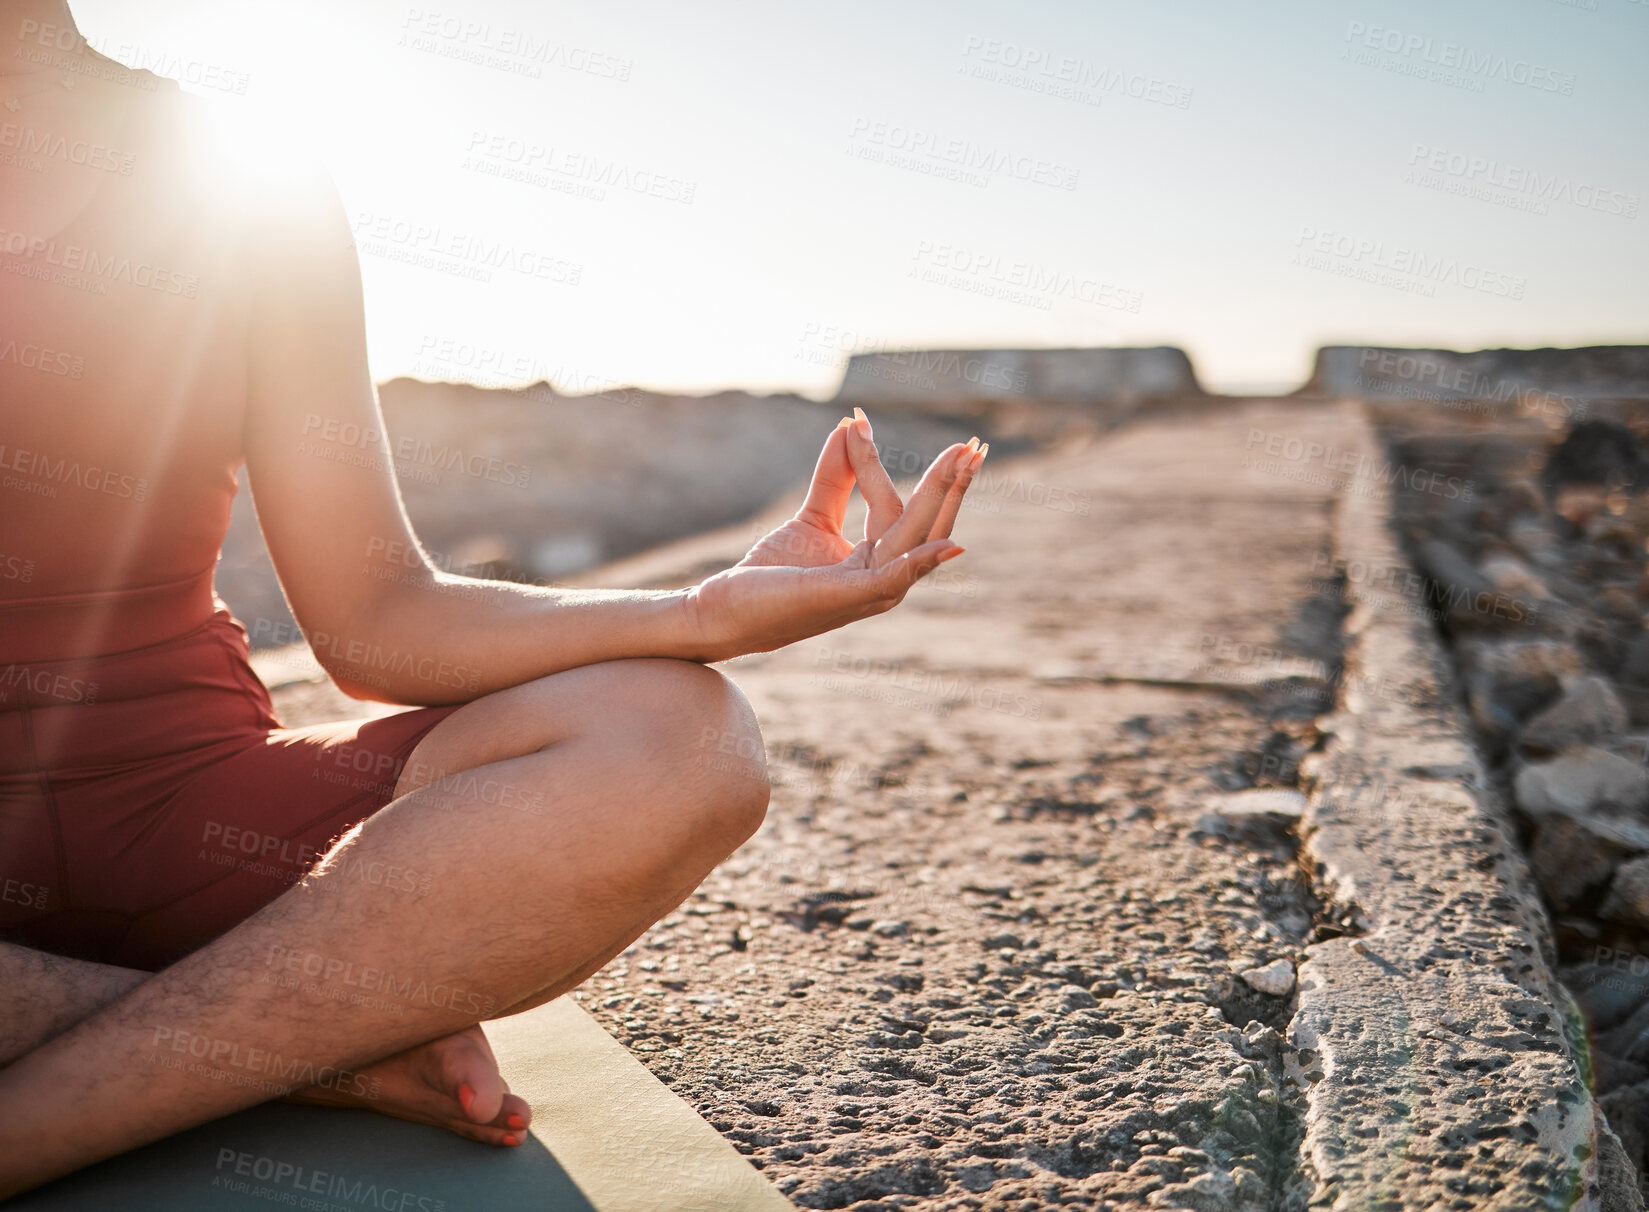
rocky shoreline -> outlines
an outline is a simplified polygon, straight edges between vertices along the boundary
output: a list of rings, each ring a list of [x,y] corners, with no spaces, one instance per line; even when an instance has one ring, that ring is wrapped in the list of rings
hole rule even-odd
[[[1450,644],[1463,696],[1492,773],[1515,805],[1521,839],[1553,924],[1557,970],[1585,1017],[1593,1090],[1649,1195],[1649,873],[1649,578],[1644,564],[1649,542],[1649,406],[1629,401],[1602,401],[1568,424],[1504,409],[1439,416],[1438,410],[1395,406],[1382,412],[1394,480],[1406,484],[1396,497],[1399,523],[1423,585],[1419,596]]]

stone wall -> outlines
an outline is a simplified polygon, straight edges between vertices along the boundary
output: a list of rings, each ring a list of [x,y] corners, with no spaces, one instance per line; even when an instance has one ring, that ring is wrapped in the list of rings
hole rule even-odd
[[[1301,394],[1409,400],[1490,400],[1528,405],[1535,398],[1549,412],[1566,403],[1573,414],[1579,401],[1600,398],[1649,398],[1649,345],[1569,348],[1494,349],[1465,352],[1451,350],[1365,346],[1327,346],[1319,349],[1312,375]]]
[[[561,396],[546,384],[514,391],[398,378],[379,387],[395,469],[415,531],[440,568],[470,575],[548,582],[655,545],[748,518],[810,476],[822,442],[847,409],[790,395],[757,396],[739,391],[695,398],[624,389],[577,397]],[[246,492],[243,484],[217,573],[218,591],[258,639],[291,636],[288,614]],[[940,449],[975,432],[995,437],[980,421],[889,407],[873,411],[884,460],[897,478],[920,470]],[[347,446],[345,454],[372,457],[374,446],[363,439]],[[1008,449],[1033,439],[1008,437]]]
[[[993,402],[1027,400],[1126,407],[1158,399],[1203,394],[1190,361],[1183,349],[1168,346],[1145,348],[1006,349],[884,351],[854,355],[849,362],[837,400],[851,404],[891,403],[949,412],[961,402]]]

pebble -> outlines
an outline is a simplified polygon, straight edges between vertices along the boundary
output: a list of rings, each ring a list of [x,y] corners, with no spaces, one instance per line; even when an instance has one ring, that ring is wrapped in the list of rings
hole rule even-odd
[[[1596,676],[1580,678],[1566,690],[1561,699],[1536,713],[1525,725],[1518,738],[1518,745],[1528,753],[1560,753],[1575,746],[1590,744],[1624,731],[1629,724],[1626,708],[1607,680]]]
[[[1530,866],[1535,877],[1553,907],[1560,911],[1569,910],[1608,884],[1615,865],[1630,852],[1598,830],[1587,819],[1556,813],[1542,819],[1530,847]]]
[[[1551,761],[1525,766],[1514,778],[1514,792],[1518,807],[1531,817],[1541,817],[1555,812],[1580,813],[1608,804],[1634,811],[1649,807],[1649,771],[1629,760],[1595,747],[1583,747],[1564,754]]]
[[[1643,929],[1649,930],[1649,856],[1643,856],[1622,864],[1615,873],[1600,913],[1604,918]]]
[[[1295,970],[1291,962],[1282,958],[1260,967],[1251,968],[1242,972],[1241,977],[1247,984],[1258,992],[1272,996],[1284,996],[1292,990],[1295,982]]]
[[[1298,819],[1306,808],[1306,796],[1297,790],[1273,788],[1248,790],[1216,796],[1210,802],[1210,809],[1218,815],[1233,819],[1242,819],[1257,816],[1270,816]],[[1158,903],[1172,903],[1159,896]]]

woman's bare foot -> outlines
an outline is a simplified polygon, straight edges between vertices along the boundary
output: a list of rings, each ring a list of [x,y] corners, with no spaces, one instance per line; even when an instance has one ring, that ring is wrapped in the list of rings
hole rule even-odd
[[[476,1025],[375,1062],[357,1072],[369,1083],[367,1095],[358,1095],[328,1087],[312,1086],[286,1096],[288,1101],[319,1105],[360,1107],[407,1120],[445,1128],[471,1140],[494,1145],[514,1146],[524,1142],[532,1111],[526,1101],[509,1092],[481,1026]]]

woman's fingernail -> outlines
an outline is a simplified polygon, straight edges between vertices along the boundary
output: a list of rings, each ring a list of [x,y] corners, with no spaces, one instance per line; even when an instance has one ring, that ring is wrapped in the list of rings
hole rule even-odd
[[[867,416],[861,407],[855,406],[854,411],[858,429],[861,435],[870,440],[873,436],[872,426]]]
[[[469,1084],[460,1084],[458,1091],[458,1098],[465,1115],[469,1117],[475,1097],[475,1093]]]
[[[956,547],[943,553],[939,557],[939,562],[942,563],[951,559],[964,553],[965,549],[960,547]]]
[[[970,473],[976,472],[982,464],[986,453],[985,449],[982,448],[975,453],[970,461],[968,469]]]
[[[854,423],[854,419],[850,417],[844,417],[839,421],[837,429],[848,427]]]
[[[512,1134],[506,1134],[503,1138],[503,1143],[507,1146],[516,1146],[520,1143],[518,1138]]]
[[[979,453],[982,455],[987,454],[991,445],[987,442],[980,447]]]
[[[507,1117],[507,1126],[513,1129],[519,1130],[524,1128],[525,1124],[522,1118],[519,1114],[512,1114]]]

